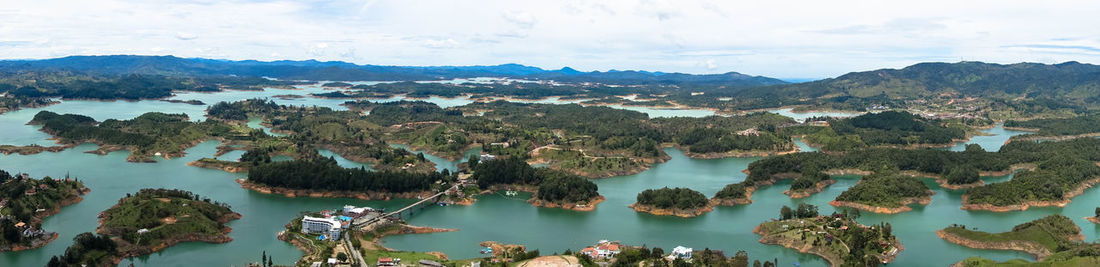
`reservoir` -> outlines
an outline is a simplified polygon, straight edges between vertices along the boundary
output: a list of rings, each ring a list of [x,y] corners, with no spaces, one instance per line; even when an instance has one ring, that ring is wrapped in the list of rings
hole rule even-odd
[[[757,191],[753,196],[754,204],[732,207],[720,207],[695,219],[638,214],[627,207],[641,190],[665,187],[687,187],[711,196],[727,184],[741,181],[746,177],[741,171],[757,158],[690,159],[674,148],[664,149],[673,158],[642,173],[595,180],[606,199],[594,212],[581,212],[530,206],[521,194],[518,199],[501,194],[480,196],[474,206],[432,206],[408,219],[412,225],[459,229],[455,232],[386,237],[382,244],[397,250],[440,251],[455,259],[479,257],[477,243],[488,240],[526,245],[547,255],[567,249],[577,250],[602,239],[666,249],[680,245],[700,250],[704,248],[723,250],[728,256],[739,250],[748,251],[750,259],[769,260],[779,258],[780,265],[825,266],[826,262],[819,257],[784,248],[760,244],[751,229],[763,221],[778,217],[781,205],[817,204],[823,214],[835,211],[827,202],[857,183],[858,176],[837,176],[839,182],[808,198],[792,199],[780,193],[790,184],[786,180]],[[185,165],[191,161],[214,155],[218,141],[207,141],[187,150],[186,157],[147,163],[126,163],[127,152],[116,152],[101,156],[82,152],[95,149],[95,145],[87,144],[56,153],[47,152],[34,155],[0,155],[0,169],[12,172],[25,172],[36,178],[44,176],[61,177],[70,172],[92,190],[80,203],[65,208],[43,222],[44,229],[60,233],[59,239],[40,249],[0,253],[0,266],[44,266],[51,256],[61,254],[78,233],[95,231],[98,213],[117,203],[118,199],[144,188],[179,188],[228,204],[244,218],[228,223],[233,241],[225,244],[185,243],[131,261],[136,266],[240,266],[259,260],[262,251],[273,257],[276,264],[293,264],[302,254],[296,247],[276,239],[275,234],[302,211],[337,208],[346,204],[396,209],[415,200],[371,201],[335,198],[294,198],[256,193],[241,188],[234,180],[247,176]],[[914,207],[913,211],[892,215],[865,213],[858,221],[864,224],[890,223],[905,248],[894,263],[898,266],[944,266],[975,255],[1002,261],[1015,258],[1031,258],[1024,253],[970,249],[938,239],[934,231],[958,223],[992,232],[1008,231],[1015,225],[1052,214],[1062,214],[1074,219],[1089,242],[1096,240],[1099,227],[1084,220],[1100,202],[1100,190],[1090,189],[1063,208],[1034,208],[1021,212],[961,211],[962,191],[944,190],[930,180],[924,181],[936,192],[930,205]],[[68,101],[50,106],[0,114],[0,144],[25,145],[29,144],[52,145],[52,140],[36,126],[24,125],[40,110],[88,115],[98,120],[131,118],[150,111],[189,114],[193,120],[201,119],[206,106],[150,101]],[[298,90],[235,91],[216,93],[181,93],[171,99],[200,100],[207,104],[286,94],[305,94],[325,91],[318,86],[303,86]],[[979,143],[985,150],[995,151],[1015,132],[996,127],[967,143]],[[306,98],[272,99],[281,104],[326,106],[339,109],[345,100]],[[459,163],[427,155],[439,168],[453,169]],[[462,105],[465,99],[428,98],[445,106]],[[334,155],[344,167],[370,166],[339,158],[326,150],[321,155]],[[1011,180],[1010,176],[982,178],[988,182]],[[221,156],[227,159],[241,156],[239,151]],[[805,151],[814,149],[801,143],[797,144]],[[949,149],[961,150],[965,142]],[[249,125],[261,128],[257,121]],[[129,258],[120,265],[130,265]]]

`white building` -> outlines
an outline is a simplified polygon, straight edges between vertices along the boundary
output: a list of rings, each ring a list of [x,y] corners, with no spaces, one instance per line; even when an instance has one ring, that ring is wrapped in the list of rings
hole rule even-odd
[[[672,254],[670,255],[684,259],[690,259],[692,256],[693,250],[694,249],[681,246],[677,246],[672,250]]]
[[[367,212],[374,211],[374,209],[369,207],[358,207],[350,205],[345,205],[343,208],[343,212],[346,214],[350,214],[358,216],[361,215],[365,214]]]
[[[331,218],[319,218],[307,216],[304,216],[302,220],[301,229],[302,233],[311,234],[323,234],[328,235],[328,238],[335,240],[339,239],[342,224],[338,220]]]

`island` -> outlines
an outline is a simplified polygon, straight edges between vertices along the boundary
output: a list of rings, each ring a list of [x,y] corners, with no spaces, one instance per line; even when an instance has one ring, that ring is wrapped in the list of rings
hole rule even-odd
[[[117,246],[117,256],[124,258],[148,255],[183,242],[226,243],[232,240],[227,234],[232,230],[224,223],[241,218],[241,214],[231,211],[228,205],[186,191],[175,189],[143,189],[135,194],[124,197],[115,205],[100,214],[99,226],[95,229],[97,234],[109,236]]]
[[[676,216],[685,218],[698,216],[708,212],[712,211],[715,204],[711,203],[702,193],[686,188],[671,188],[665,187],[660,189],[648,189],[642,192],[637,195],[637,202],[628,206],[637,212],[648,213],[661,216]]]
[[[41,179],[32,179],[26,174],[19,174],[13,175],[0,169],[0,252],[25,250],[39,248],[58,238],[58,233],[45,231],[42,227],[42,222],[45,218],[58,213],[62,207],[74,204],[83,200],[82,196],[90,191],[78,179],[66,177],[62,179],[54,179],[48,176]]]
[[[228,137],[238,135],[247,135],[247,132],[238,131],[228,125],[214,121],[191,122],[186,114],[168,114],[156,112],[150,112],[129,120],[121,120],[109,119],[99,123],[90,117],[76,114],[59,114],[48,111],[41,111],[34,116],[30,124],[42,125],[41,130],[54,136],[60,143],[72,146],[88,142],[95,143],[101,147],[92,153],[103,154],[119,150],[127,150],[131,152],[126,161],[133,162],[156,162],[152,158],[162,156],[166,158],[183,156],[184,150],[208,139]]]
[[[598,186],[587,179],[573,174],[546,168],[534,168],[521,158],[507,158],[483,161],[472,160],[467,164],[474,171],[470,178],[475,181],[479,189],[489,192],[504,190],[533,192],[535,194],[527,201],[536,207],[560,208],[579,211],[593,211],[605,198],[598,194]]]
[[[162,101],[170,103],[176,103],[194,105],[206,105],[205,103],[199,100],[193,100],[195,99],[189,100],[168,99],[164,99],[166,100],[160,100]]]
[[[857,223],[855,219],[859,217],[858,213],[849,213],[845,209],[843,213],[822,216],[818,214],[817,207],[802,203],[794,210],[784,205],[779,219],[761,223],[752,232],[762,236],[759,242],[764,244],[777,245],[820,256],[829,262],[830,266],[875,266],[891,262],[904,248],[892,233],[892,226],[888,223],[868,226]]]
[[[849,207],[879,213],[893,214],[912,210],[908,205],[913,204],[928,205],[931,201],[931,197],[934,193],[922,182],[916,178],[886,171],[880,171],[864,177],[856,185],[840,194],[836,199],[828,204],[839,207]]]
[[[964,225],[952,225],[936,232],[939,237],[949,242],[976,249],[1012,250],[1024,252],[1033,255],[1038,262],[1030,262],[1021,259],[1000,263],[987,259],[979,257],[968,258],[956,264],[956,266],[1001,266],[1005,265],[1022,266],[1091,266],[1100,261],[1100,254],[1095,253],[1100,249],[1100,245],[1093,243],[1085,243],[1081,230],[1070,218],[1062,215],[1055,214],[1015,226],[1009,232],[995,233],[989,233],[969,229]]]

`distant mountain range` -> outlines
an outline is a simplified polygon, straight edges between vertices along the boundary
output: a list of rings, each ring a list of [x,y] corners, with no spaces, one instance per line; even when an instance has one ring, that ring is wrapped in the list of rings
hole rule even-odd
[[[770,96],[799,98],[842,97],[864,98],[882,96],[893,98],[902,97],[922,97],[940,95],[954,95],[976,97],[996,97],[1004,99],[1045,97],[1093,103],[1100,102],[1100,66],[1075,62],[1056,64],[1020,63],[1007,65],[977,62],[960,62],[956,63],[921,63],[900,69],[885,69],[849,73],[838,77],[809,82],[748,89],[737,92],[742,97],[766,97]]]
[[[445,66],[423,67],[364,65],[335,61],[322,62],[314,60],[296,61],[275,61],[267,62],[251,60],[238,61],[161,56],[111,55],[107,56],[77,56],[40,60],[10,60],[0,61],[0,71],[12,72],[27,71],[68,71],[93,74],[150,74],[174,76],[189,75],[221,75],[258,76],[294,80],[379,81],[441,80],[445,79],[483,77],[500,77],[567,82],[591,82],[609,84],[644,84],[747,87],[788,84],[778,79],[760,76],[753,76],[732,72],[721,74],[696,75],[692,74],[634,71],[581,72],[568,67],[557,70],[549,70],[517,64],[506,64],[491,66]]]

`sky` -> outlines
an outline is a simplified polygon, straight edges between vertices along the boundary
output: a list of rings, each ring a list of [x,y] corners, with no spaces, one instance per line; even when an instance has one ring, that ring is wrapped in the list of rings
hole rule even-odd
[[[695,73],[724,73],[729,71],[780,78],[825,78],[855,71],[903,67],[920,62],[982,61],[1000,63],[1032,62],[1053,63],[1072,61],[1100,64],[1100,1],[962,1],[956,0],[888,1],[814,0],[810,1],[610,0],[603,1],[445,0],[270,1],[200,0],[176,1],[148,0],[60,1],[56,0],[0,0],[0,59],[37,59],[81,55],[135,54],[226,59],[346,61],[361,64],[419,66],[521,64],[553,69],[569,66],[582,71],[637,70]]]

